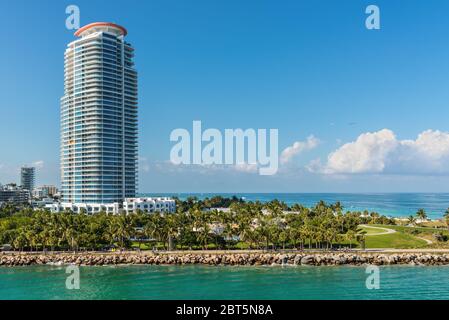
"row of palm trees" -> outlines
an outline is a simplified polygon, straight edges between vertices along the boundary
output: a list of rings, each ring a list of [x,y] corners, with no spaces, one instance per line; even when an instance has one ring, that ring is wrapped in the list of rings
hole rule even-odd
[[[104,212],[93,216],[89,216],[82,214],[75,214],[68,212],[57,214],[42,210],[33,212],[29,215],[18,215],[0,220],[0,243],[10,243],[15,249],[22,250],[26,248],[32,251],[40,249],[66,249],[77,250],[81,247],[95,249],[108,244],[119,243],[123,246],[125,242],[132,234],[134,230],[132,221],[132,217],[124,216],[107,216]]]
[[[416,225],[418,218],[422,223],[422,221],[426,221],[428,217],[426,212],[423,208],[419,208],[421,209],[418,209],[415,215],[410,215],[407,220],[410,225]],[[447,209],[446,212],[447,214],[449,211],[449,209]]]
[[[426,212],[423,208],[419,208],[421,209],[418,209],[415,215],[416,216],[410,215],[407,220],[408,224],[412,225],[416,225],[418,219],[422,221],[424,221],[428,219],[428,216]],[[449,232],[449,208],[447,208],[444,213],[443,217]]]
[[[219,206],[223,201],[214,201],[207,203],[188,198],[185,202],[178,200],[177,213],[165,214],[160,213],[148,214],[139,211],[134,214],[109,215],[102,213],[92,215],[82,214],[75,214],[71,212],[53,213],[43,210],[34,211],[24,210],[17,213],[0,219],[0,243],[10,243],[16,250],[96,250],[113,245],[126,249],[133,245],[162,246],[166,249],[181,249],[196,248],[207,249],[211,247],[232,249],[241,247],[265,249],[294,248],[299,249],[310,248],[331,249],[336,245],[347,245],[351,247],[356,243],[364,243],[364,235],[358,228],[358,224],[384,222],[389,219],[374,213],[366,214],[355,212],[344,212],[340,203],[330,204],[321,201],[312,208],[296,205],[290,207],[279,201],[274,201],[264,204],[258,202],[224,201],[230,207],[222,211],[206,207],[212,204]]]

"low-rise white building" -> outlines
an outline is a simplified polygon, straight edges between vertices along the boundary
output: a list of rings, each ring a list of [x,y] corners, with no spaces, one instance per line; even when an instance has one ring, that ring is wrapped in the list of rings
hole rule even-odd
[[[116,203],[106,204],[97,204],[75,203],[59,203],[47,204],[45,207],[54,213],[62,212],[67,210],[76,213],[80,213],[93,214],[101,212],[105,212],[109,214],[116,214],[124,212],[128,214],[131,213],[135,213],[138,209],[145,213],[163,212],[170,213],[174,213],[176,210],[176,201],[167,197],[162,197],[160,198],[126,198],[123,204]]]
[[[103,204],[97,204],[75,203],[56,203],[47,205],[46,206],[47,209],[54,213],[58,213],[66,211],[71,211],[75,213],[81,213],[92,214],[101,212],[105,212],[109,214],[116,214],[120,213],[120,207],[119,203]]]
[[[176,203],[173,199],[166,197],[159,197],[157,198],[126,198],[123,204],[123,208],[124,212],[129,213],[135,212],[140,209],[143,212],[150,213],[159,212],[174,213],[176,210]]]
[[[47,208],[47,206],[55,204],[57,202],[52,198],[43,198],[39,200],[32,200],[31,202],[31,206],[35,209]]]

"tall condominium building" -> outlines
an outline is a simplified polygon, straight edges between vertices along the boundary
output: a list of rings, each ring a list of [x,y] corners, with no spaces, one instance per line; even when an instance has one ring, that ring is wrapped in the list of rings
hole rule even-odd
[[[35,168],[33,167],[22,167],[21,170],[21,186],[22,188],[27,190],[30,192],[34,189],[35,179]]]
[[[66,203],[93,203],[97,204],[122,203],[126,197],[134,197],[136,192],[137,177],[137,74],[133,64],[134,50],[124,39],[127,34],[126,29],[113,23],[98,22],[81,27],[74,35],[80,38],[70,43],[65,52],[65,93],[61,100],[61,159],[62,201]]]

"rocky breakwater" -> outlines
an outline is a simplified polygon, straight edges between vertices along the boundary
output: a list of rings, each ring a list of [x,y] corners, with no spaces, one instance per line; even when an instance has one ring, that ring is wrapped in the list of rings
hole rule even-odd
[[[200,253],[163,253],[159,254],[143,253],[82,253],[72,254],[64,253],[54,254],[50,253],[44,254],[6,253],[0,255],[0,266],[56,265],[66,265],[73,264],[86,266],[131,264],[136,265],[191,265],[195,264],[210,265],[227,265],[231,266],[242,265],[309,265],[313,266],[356,265],[372,264],[377,265],[394,265],[398,264],[421,265],[442,265],[449,264],[449,254],[427,253],[364,253],[360,252],[354,253],[291,253],[287,254],[277,253]]]

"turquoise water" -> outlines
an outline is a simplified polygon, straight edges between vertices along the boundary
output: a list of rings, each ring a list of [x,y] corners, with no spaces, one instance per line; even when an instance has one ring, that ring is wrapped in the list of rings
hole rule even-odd
[[[380,267],[380,290],[368,290],[365,285],[367,275],[364,267],[347,266],[329,267],[288,266],[264,267],[245,267],[181,266],[122,266],[80,267],[80,290],[67,290],[65,284],[67,275],[64,267],[48,266],[29,266],[31,267],[0,268],[0,299],[449,299],[449,266],[420,267],[416,266],[388,266]]]
[[[449,299],[449,266],[388,266],[380,267],[380,290],[368,290],[365,285],[366,277],[365,268],[352,266],[324,267],[287,266],[283,267],[253,267],[169,266],[124,266],[80,267],[80,290],[68,290],[65,286],[67,275],[64,267],[51,266],[12,267],[0,267],[0,299],[437,299]],[[390,216],[407,216],[414,213],[420,208],[424,208],[432,219],[441,218],[445,210],[449,205],[449,194],[425,194],[421,193],[407,194],[339,194],[317,193],[313,194],[274,193],[270,194],[235,194],[249,201],[267,201],[278,199],[288,204],[299,203],[310,207],[320,200],[330,203],[341,201],[347,210],[374,211]],[[165,196],[177,196],[183,199],[192,194],[158,194]],[[193,194],[199,198],[211,197],[218,194]],[[231,196],[234,194],[219,194],[223,196]]]
[[[182,199],[192,195],[200,198],[210,197],[216,195],[221,195],[227,197],[234,195],[238,197],[243,197],[249,201],[254,201],[258,200],[264,202],[276,199],[283,201],[290,205],[298,203],[308,207],[315,205],[318,201],[323,200],[329,203],[333,203],[339,201],[343,204],[346,210],[357,211],[361,211],[365,210],[374,211],[388,216],[399,217],[414,215],[419,208],[424,208],[430,218],[435,219],[441,218],[446,210],[449,206],[449,193],[369,193],[360,194],[340,193],[238,193],[234,194],[226,193],[219,194],[211,193],[192,194],[182,193],[157,194],[157,195],[168,196],[177,196]],[[154,196],[155,194],[146,194]]]

